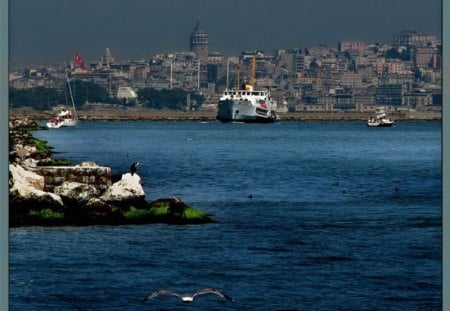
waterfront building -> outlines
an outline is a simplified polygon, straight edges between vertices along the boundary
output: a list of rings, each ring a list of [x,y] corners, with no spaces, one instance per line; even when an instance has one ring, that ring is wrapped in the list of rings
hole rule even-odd
[[[418,90],[413,92],[404,94],[402,101],[402,105],[410,107],[419,110],[426,106],[432,106],[433,104],[433,97],[431,92],[423,90]]]
[[[350,88],[338,88],[334,90],[335,96],[335,98],[336,102],[334,106],[335,108],[343,110],[354,110],[355,108],[354,102],[353,99],[353,90]]]
[[[398,106],[402,104],[403,90],[403,86],[400,84],[381,83],[377,88],[375,95],[375,103],[379,105],[389,105],[387,106],[393,105]]]
[[[367,94],[355,94],[354,97],[355,107],[356,111],[361,112],[374,111],[374,108],[373,108],[375,100],[374,101],[374,96]]]

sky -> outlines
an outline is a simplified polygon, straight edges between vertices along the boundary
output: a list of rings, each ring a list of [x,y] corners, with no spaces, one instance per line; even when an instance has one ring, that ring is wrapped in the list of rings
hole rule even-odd
[[[10,60],[12,65],[48,65],[72,61],[75,49],[88,61],[99,60],[108,47],[117,59],[126,60],[148,59],[154,54],[160,52],[176,52],[189,50],[189,38],[199,18],[207,31],[209,39],[209,52],[219,52],[225,55],[238,55],[245,50],[262,50],[269,54],[280,48],[296,48],[311,47],[325,44],[335,48],[340,40],[348,40],[390,44],[394,35],[399,34],[404,30],[413,30],[441,37],[441,0],[14,0],[10,0],[9,31]]]

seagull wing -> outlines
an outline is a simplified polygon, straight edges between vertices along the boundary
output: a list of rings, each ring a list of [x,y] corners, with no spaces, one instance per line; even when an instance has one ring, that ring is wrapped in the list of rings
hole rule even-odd
[[[225,299],[232,301],[233,299],[229,296],[223,292],[217,289],[213,288],[203,288],[203,289],[196,291],[193,295],[193,297],[203,294],[215,294]]]
[[[152,293],[143,299],[141,300],[141,304],[142,303],[150,299],[157,297],[159,295],[174,295],[180,297],[180,294],[176,292],[168,290],[162,290],[164,289],[160,290],[159,290]]]

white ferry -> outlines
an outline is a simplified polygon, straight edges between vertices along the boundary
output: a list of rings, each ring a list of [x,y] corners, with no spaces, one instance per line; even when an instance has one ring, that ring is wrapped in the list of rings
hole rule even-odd
[[[268,90],[260,91],[254,91],[252,85],[245,85],[244,90],[237,90],[225,91],[219,101],[219,103],[217,119],[223,122],[237,121],[240,122],[272,122],[276,121],[276,102],[271,99],[269,92]]]
[[[277,105],[275,101],[271,98],[269,90],[254,91],[254,77],[255,59],[253,59],[253,76],[251,84],[247,84],[238,90],[226,90],[219,99],[217,119],[223,122],[247,122],[264,123],[275,122],[277,118],[276,111]]]

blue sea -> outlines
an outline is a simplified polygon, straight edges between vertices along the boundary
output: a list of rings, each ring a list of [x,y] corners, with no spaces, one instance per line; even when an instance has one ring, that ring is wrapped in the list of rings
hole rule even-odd
[[[74,165],[88,160],[112,168],[114,174],[127,173],[132,162],[141,161],[138,169],[148,201],[169,197],[178,197],[188,204],[211,215],[219,223],[202,225],[169,225],[163,224],[119,226],[61,227],[34,227],[12,228],[10,232],[10,310],[437,310],[441,310],[441,240],[441,122],[397,122],[394,128],[368,128],[364,122],[283,122],[268,124],[221,123],[217,122],[83,121],[75,128],[35,131],[35,137],[47,140],[59,157],[70,159]],[[140,303],[149,293],[159,289],[193,292],[204,287],[215,287],[227,293],[235,301],[228,301],[214,295],[200,295],[191,303],[184,303],[175,296],[162,296]]]

